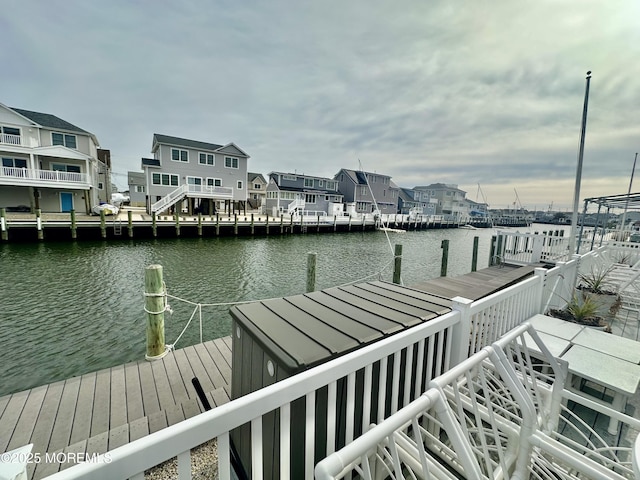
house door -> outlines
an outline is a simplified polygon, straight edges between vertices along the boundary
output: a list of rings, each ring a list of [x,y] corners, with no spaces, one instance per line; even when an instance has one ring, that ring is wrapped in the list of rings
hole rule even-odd
[[[61,192],[60,194],[60,198],[61,212],[70,212],[73,208],[73,194],[71,193],[65,192]]]

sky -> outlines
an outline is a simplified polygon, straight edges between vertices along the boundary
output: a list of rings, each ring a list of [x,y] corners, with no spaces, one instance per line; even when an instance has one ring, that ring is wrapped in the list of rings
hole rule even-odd
[[[249,154],[249,171],[267,174],[273,170],[332,178],[342,167],[389,175],[402,188],[439,182],[458,185],[471,200],[486,202],[494,209],[518,205],[528,209],[572,210],[587,73],[591,72],[580,198],[592,197],[627,193],[635,155],[640,149],[640,2],[636,0],[485,0],[465,1],[298,0],[240,1],[194,0],[2,0],[4,15],[0,16],[0,104],[53,114],[97,135],[101,147],[111,151],[115,184],[126,190],[126,171],[141,171],[141,157],[149,157],[154,132],[223,145],[232,142]]]

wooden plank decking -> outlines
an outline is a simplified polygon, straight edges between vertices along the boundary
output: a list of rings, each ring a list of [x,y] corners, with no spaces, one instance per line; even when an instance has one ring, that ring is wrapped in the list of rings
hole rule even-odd
[[[144,360],[121,365],[5,396],[0,398],[0,452],[8,451],[30,443],[34,444],[33,453],[39,452],[44,459],[45,452],[70,452],[103,453],[197,414],[204,410],[191,383],[192,377],[197,376],[212,405],[219,405],[229,400],[231,377],[231,358],[230,339],[223,338],[171,352],[161,360],[150,363]],[[28,468],[29,477],[37,479],[57,472],[62,466],[54,463],[42,463],[38,465],[30,464]]]
[[[153,362],[141,361],[121,365],[5,396],[0,398],[0,453],[31,443],[35,444],[33,453],[75,452],[103,453],[200,413],[203,409],[191,381],[194,376],[198,377],[212,405],[216,406],[229,401],[231,389],[231,337],[225,337],[171,352],[161,360]],[[531,275],[534,267],[493,267],[454,278],[437,278],[411,287],[449,299],[460,296],[475,300],[501,289]],[[42,463],[28,466],[29,478],[40,479],[68,466],[53,463]]]

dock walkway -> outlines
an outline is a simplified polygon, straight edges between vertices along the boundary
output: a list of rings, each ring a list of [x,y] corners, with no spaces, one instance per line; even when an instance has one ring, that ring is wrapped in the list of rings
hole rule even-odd
[[[0,454],[33,442],[33,451],[44,457],[45,452],[84,453],[88,455],[103,453],[200,413],[204,410],[191,383],[192,377],[198,377],[212,405],[218,406],[229,401],[231,393],[231,337],[226,337],[172,351],[159,361],[149,362],[143,360],[98,371],[0,398]],[[450,299],[457,295],[476,300],[515,283],[533,274],[534,267],[516,267],[503,265],[452,278],[442,277],[412,286],[412,288]],[[42,463],[28,465],[29,479],[40,479],[66,467],[57,463]]]

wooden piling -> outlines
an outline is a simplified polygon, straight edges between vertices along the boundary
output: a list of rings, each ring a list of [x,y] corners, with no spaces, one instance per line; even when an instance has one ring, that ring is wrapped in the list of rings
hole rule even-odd
[[[77,237],[77,227],[76,222],[75,211],[73,208],[70,212],[71,227],[71,238],[75,240]]]
[[[220,213],[216,213],[216,236],[219,236],[220,232],[219,214]]]
[[[442,259],[441,264],[441,271],[440,276],[442,277],[446,277],[447,275],[448,258],[449,244],[449,240],[445,239],[441,241],[441,247],[443,251]]]
[[[308,253],[307,270],[307,282],[306,291],[311,292],[315,291],[316,275],[316,269],[317,253],[312,252]]]
[[[132,211],[130,210],[127,211],[128,223],[128,236],[129,238],[133,238],[133,231],[134,227],[133,226],[132,215]]]
[[[255,231],[254,226],[254,215],[255,214],[251,213],[251,221],[250,225],[251,235],[254,235]]]
[[[266,235],[269,235],[269,216],[267,213],[265,221],[265,231]]]
[[[152,212],[152,234],[154,238],[157,237],[157,232],[156,213],[154,212]]]
[[[198,236],[202,236],[203,235],[202,220],[202,215],[199,211],[198,216],[198,225],[197,229],[198,233]]]
[[[473,244],[472,260],[471,271],[473,272],[477,271],[478,249],[479,241],[479,237],[474,235]]]
[[[397,284],[401,284],[401,274],[402,252],[402,244],[396,244],[394,251],[394,262],[393,279],[393,283]]]
[[[333,231],[336,232],[337,230],[337,215],[334,215]]]
[[[320,214],[318,214],[317,217],[317,233],[321,232],[320,231]]]
[[[176,236],[179,237],[180,235],[180,219],[179,212],[177,212],[174,214],[175,224]]]
[[[106,223],[106,219],[104,210],[100,210],[100,224],[101,238],[105,239],[107,238]]]
[[[238,236],[238,218],[237,213],[234,213],[234,235]]]
[[[290,233],[293,233],[294,229],[293,214],[290,214]]]
[[[282,213],[280,216],[280,233],[283,234],[284,232],[284,222]]]
[[[0,208],[0,227],[1,239],[4,241],[8,241],[8,227],[6,219],[6,209],[4,208]]]
[[[159,265],[149,265],[145,271],[145,310],[147,313],[147,325],[146,332],[147,336],[146,353],[145,358],[148,360],[156,360],[162,358],[168,351],[165,346],[164,319],[164,308],[163,266]]]
[[[41,214],[41,209],[36,209],[36,217],[37,235],[37,239],[42,241],[44,237],[43,232]]]

